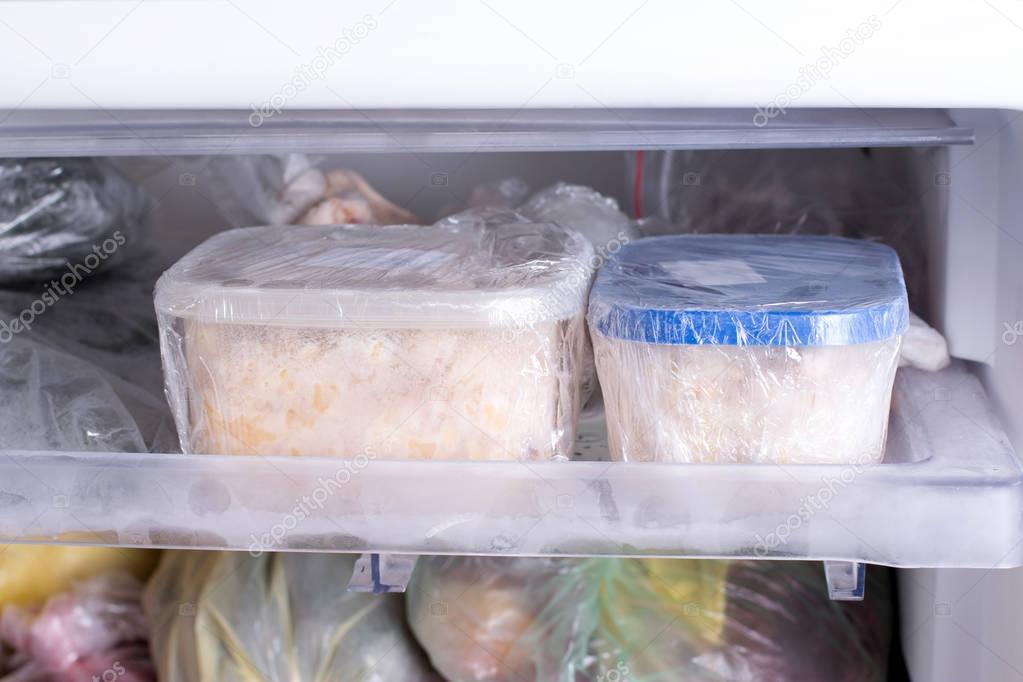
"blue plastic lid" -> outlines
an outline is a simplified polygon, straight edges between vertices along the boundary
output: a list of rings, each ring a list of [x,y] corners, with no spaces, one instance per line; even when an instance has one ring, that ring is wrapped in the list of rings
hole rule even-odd
[[[591,327],[605,337],[657,344],[840,346],[884,340],[903,333],[908,325],[908,300],[901,267],[895,250],[878,243],[834,237],[794,235],[723,235],[703,234],[647,238],[623,246],[600,270],[590,296],[588,317]]]

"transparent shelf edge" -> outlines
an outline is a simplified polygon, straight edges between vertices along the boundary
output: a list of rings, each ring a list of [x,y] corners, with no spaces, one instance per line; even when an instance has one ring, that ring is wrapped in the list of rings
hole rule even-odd
[[[899,370],[886,461],[878,465],[676,465],[589,461],[555,462],[368,461],[306,458],[104,453],[0,452],[0,541],[144,547],[178,547],[254,551],[330,551],[355,553],[556,556],[637,556],[802,559],[864,562],[905,567],[1006,567],[1023,565],[1023,471],[977,379],[960,362],[938,373]],[[607,450],[601,421],[583,423],[579,444],[599,460]]]
[[[305,152],[389,152],[560,151],[663,149],[925,146],[973,143],[973,130],[959,126],[941,109],[849,109],[791,109],[784,112],[766,112],[761,109],[695,109],[351,110],[288,110],[264,113],[254,110],[0,110],[0,156],[131,156]]]

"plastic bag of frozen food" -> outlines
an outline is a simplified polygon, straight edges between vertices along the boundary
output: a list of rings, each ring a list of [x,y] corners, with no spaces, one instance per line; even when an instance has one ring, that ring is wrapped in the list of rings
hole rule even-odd
[[[274,682],[332,682],[340,680],[375,682],[436,680],[403,620],[403,595],[346,592],[346,587],[354,567],[355,557],[336,554],[264,554],[259,557],[238,553],[180,551],[167,553],[145,591],[144,605],[151,632],[151,647],[161,682],[225,682],[229,681]]]
[[[886,573],[870,572],[864,603],[831,602],[820,564],[807,562],[615,559],[549,559],[425,557],[420,559],[407,595],[410,626],[441,675],[460,682],[532,679],[568,682],[583,680],[741,680],[751,682],[862,682],[884,679],[891,631]]]
[[[253,156],[221,156],[210,158],[205,173],[212,200],[232,226],[296,224],[322,225],[333,224],[416,224],[420,222],[414,215],[390,202],[371,187],[358,173],[344,169],[322,170],[323,161],[299,154]]]
[[[108,267],[123,259],[124,249],[141,231],[148,203],[141,189],[132,184],[107,162],[88,158],[62,159],[11,159],[0,161],[0,283],[5,284],[76,278]]]
[[[842,236],[880,241],[896,249],[902,262],[912,309],[925,313],[928,278],[926,251],[918,246],[926,241],[926,223],[912,157],[904,153],[880,149],[784,150],[699,150],[632,153],[628,156],[627,170],[634,217],[644,219],[640,224],[644,236],[673,233],[768,233]],[[932,150],[913,150],[913,154],[934,154]]]
[[[3,678],[3,682],[61,680],[68,682],[99,679],[156,680],[146,652],[147,628],[141,606],[141,583],[127,574],[114,573],[97,577],[75,584],[71,590],[51,597],[39,610],[18,606],[6,606],[0,616],[0,640],[15,651],[9,663],[17,670]]]
[[[9,449],[42,450],[147,452],[147,444],[134,418],[114,390],[111,376],[90,363],[56,349],[29,334],[17,334],[0,348],[0,433],[4,433],[4,446]]]
[[[98,450],[114,428],[128,439],[114,448],[121,451],[178,450],[176,434],[163,393],[158,331],[151,290],[162,267],[162,259],[138,253],[115,272],[82,281],[63,294],[46,286],[40,290],[0,290],[0,400],[12,409],[0,418],[0,423],[10,425],[8,433],[21,434],[20,446],[29,449],[77,449],[82,437],[94,442],[83,449]],[[84,427],[96,424],[97,413],[104,413],[109,427],[86,434]],[[136,431],[143,445],[134,438]]]
[[[557,183],[535,194],[517,208],[518,212],[537,222],[552,222],[581,233],[593,244],[598,257],[605,257],[636,237],[632,221],[620,211],[616,201],[599,193],[588,187],[563,183]]]

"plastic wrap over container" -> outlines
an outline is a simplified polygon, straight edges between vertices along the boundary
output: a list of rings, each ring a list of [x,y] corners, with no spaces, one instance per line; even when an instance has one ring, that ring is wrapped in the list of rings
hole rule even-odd
[[[264,227],[230,231],[211,238],[166,272],[157,284],[156,305],[160,318],[167,391],[185,451],[224,454],[333,455],[346,457],[484,459],[546,459],[570,457],[580,403],[580,375],[586,349],[584,313],[592,272],[592,247],[582,236],[554,225],[487,220],[479,217],[431,227],[399,226]]]
[[[422,557],[408,591],[408,621],[436,669],[449,680],[460,682],[493,682],[509,680],[659,682],[663,680],[701,680],[759,682],[864,682],[885,680],[891,631],[886,572],[870,571],[865,602],[843,603],[829,601],[821,565],[807,562],[622,559],[555,560],[481,557]]]
[[[921,178],[919,169],[933,166],[925,156],[945,153],[942,148],[898,149],[854,149],[774,150],[689,150],[647,151],[627,155],[627,180],[634,214],[645,236],[670,233],[761,233],[827,235],[880,241],[896,249],[904,270],[912,309],[925,313],[929,288],[926,250],[919,245],[929,241],[921,187],[934,183],[930,173]]]
[[[611,457],[633,461],[772,463],[877,463],[883,456],[892,389],[902,335],[908,325],[908,305],[899,261],[893,249],[876,243],[828,237],[765,235],[681,235],[640,240],[623,248],[601,269],[591,293],[588,318],[607,415]]]
[[[24,283],[56,279],[66,287],[97,271],[122,260],[124,248],[142,229],[147,206],[144,193],[126,179],[112,166],[100,160],[84,158],[0,160],[0,284]]]
[[[250,682],[333,682],[352,679],[367,682],[432,682],[438,680],[406,627],[402,595],[346,592],[346,586],[354,567],[355,557],[335,554],[266,554],[256,557],[240,553],[183,551],[167,553],[145,591],[144,605],[151,632],[151,647],[161,682]]]

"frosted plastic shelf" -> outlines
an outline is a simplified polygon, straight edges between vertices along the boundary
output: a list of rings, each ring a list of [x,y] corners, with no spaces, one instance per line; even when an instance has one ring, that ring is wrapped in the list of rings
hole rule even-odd
[[[134,546],[170,546],[249,550],[307,550],[357,552],[547,555],[623,555],[794,558],[858,561],[899,566],[1005,567],[1023,565],[1023,472],[977,379],[960,363],[939,373],[899,370],[886,461],[876,466],[668,465],[587,461],[532,463],[345,461],[317,458],[5,452],[0,457],[0,541],[72,542]],[[601,421],[586,424],[579,445],[579,460],[607,456]]]
[[[751,109],[683,109],[355,110],[287,110],[265,118],[249,110],[0,110],[0,156],[181,155],[298,152],[444,152],[736,148],[922,146],[973,143],[973,130],[957,126],[944,110],[926,109],[794,109],[772,119]]]

